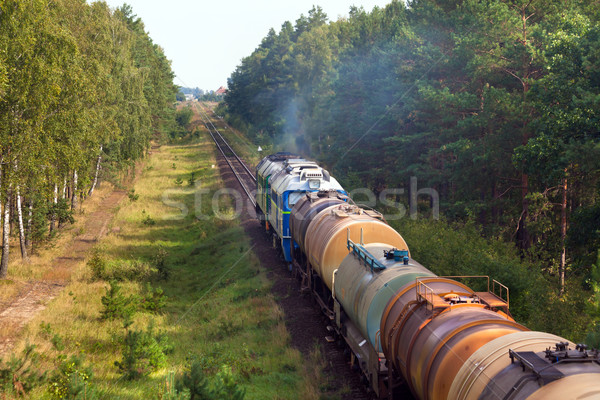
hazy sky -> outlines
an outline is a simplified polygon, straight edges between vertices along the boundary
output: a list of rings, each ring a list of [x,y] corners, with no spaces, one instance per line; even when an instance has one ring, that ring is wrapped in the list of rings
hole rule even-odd
[[[215,90],[220,86],[225,86],[229,77],[243,57],[250,55],[272,27],[278,31],[285,21],[295,22],[301,14],[307,15],[313,5],[320,5],[331,20],[336,20],[341,16],[347,16],[351,5],[362,6],[369,12],[374,6],[385,7],[389,0],[210,0],[105,0],[113,9],[125,3],[132,5],[133,13],[142,18],[152,40],[163,48],[168,59],[172,61],[172,66],[176,75],[175,84],[188,87],[197,87],[207,90]]]

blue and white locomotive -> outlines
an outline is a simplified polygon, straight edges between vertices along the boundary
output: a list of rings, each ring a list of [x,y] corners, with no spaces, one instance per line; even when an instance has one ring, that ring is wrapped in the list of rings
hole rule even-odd
[[[257,166],[256,173],[257,182],[256,205],[257,216],[267,231],[272,234],[273,245],[281,250],[283,257],[290,264],[292,260],[290,243],[291,239],[289,220],[292,207],[306,192],[327,191],[336,191],[345,195],[344,188],[331,176],[328,171],[318,166],[315,162],[306,160],[295,154],[281,152],[264,157]]]

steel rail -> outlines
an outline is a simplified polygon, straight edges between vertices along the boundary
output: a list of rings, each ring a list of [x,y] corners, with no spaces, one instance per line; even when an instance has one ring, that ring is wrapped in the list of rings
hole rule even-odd
[[[252,179],[255,183],[256,182],[256,178],[252,172],[239,157],[223,137],[220,133],[218,129],[213,123],[208,115],[204,110],[203,106],[200,107],[213,129],[221,139],[226,147],[227,147],[232,154],[238,161]]]
[[[216,129],[210,120],[207,114],[200,108],[200,116],[216,146],[223,156],[226,162],[243,189],[253,206],[256,206],[256,202],[253,196],[246,183],[244,183],[240,173],[234,167],[232,163],[229,159],[219,142],[213,133],[208,123],[211,123],[216,132]],[[238,162],[244,168],[244,173],[255,181],[256,179],[249,170],[234,152],[232,152],[235,156],[235,158]],[[221,140],[225,145],[231,149],[223,137],[219,135]],[[198,106],[196,105],[196,106],[198,110]]]

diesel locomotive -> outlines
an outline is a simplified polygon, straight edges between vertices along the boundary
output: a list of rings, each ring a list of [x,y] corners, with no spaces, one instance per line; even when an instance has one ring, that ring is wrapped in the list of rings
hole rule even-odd
[[[400,386],[408,387],[416,398],[429,400],[490,399],[600,399],[600,355],[598,351],[549,333],[532,331],[515,321],[509,312],[509,288],[488,277],[439,277],[413,259],[403,237],[385,222],[381,214],[355,205],[341,186],[328,172],[315,163],[289,153],[277,153],[264,158],[257,167],[257,215],[291,270],[301,278],[303,291],[312,293],[330,322],[328,340],[341,342],[351,350],[351,365],[361,371],[364,380],[379,398],[392,398]],[[465,282],[482,282],[480,291],[473,291]]]

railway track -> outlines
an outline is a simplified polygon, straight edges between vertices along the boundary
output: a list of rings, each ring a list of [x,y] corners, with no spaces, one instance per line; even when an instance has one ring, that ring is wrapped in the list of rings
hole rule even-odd
[[[210,135],[219,150],[249,199],[253,206],[256,206],[256,202],[253,194],[253,190],[256,186],[256,178],[252,172],[241,158],[234,151],[223,137],[203,107],[195,102],[195,106],[200,115],[200,116]]]

